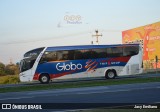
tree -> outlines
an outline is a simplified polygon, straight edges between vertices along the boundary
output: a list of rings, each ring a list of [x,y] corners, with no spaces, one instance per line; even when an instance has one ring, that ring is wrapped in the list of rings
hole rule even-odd
[[[8,75],[14,75],[19,74],[19,69],[17,65],[13,64],[10,64],[6,65],[5,69],[5,73]]]
[[[0,62],[0,75],[5,75],[5,65],[4,64]]]

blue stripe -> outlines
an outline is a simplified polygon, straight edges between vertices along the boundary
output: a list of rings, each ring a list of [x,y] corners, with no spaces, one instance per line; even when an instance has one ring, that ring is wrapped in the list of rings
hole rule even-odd
[[[126,46],[136,46],[140,44],[116,44],[114,45],[86,45],[72,46],[63,46],[49,47],[45,50],[48,51],[53,51],[66,50],[78,50],[86,49],[90,49],[94,48],[92,49],[105,48],[115,47]]]

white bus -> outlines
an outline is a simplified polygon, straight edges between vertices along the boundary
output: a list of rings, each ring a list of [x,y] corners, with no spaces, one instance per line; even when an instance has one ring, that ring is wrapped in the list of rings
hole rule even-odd
[[[29,81],[39,81],[42,83],[49,83],[50,80],[58,79],[77,78],[92,77],[96,77],[103,76],[108,79],[112,79],[118,76],[137,74],[143,73],[142,72],[142,50],[139,44],[118,44],[116,45],[91,45],[69,46],[46,47],[39,48],[29,51],[25,53],[23,58],[20,63],[20,81],[24,82]]]

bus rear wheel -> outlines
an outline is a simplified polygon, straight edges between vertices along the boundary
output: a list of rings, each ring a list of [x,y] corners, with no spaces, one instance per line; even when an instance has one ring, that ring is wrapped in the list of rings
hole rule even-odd
[[[49,75],[47,74],[41,74],[39,80],[42,84],[45,84],[49,83],[50,79]]]
[[[114,70],[107,70],[107,72],[105,74],[105,78],[108,79],[114,79],[116,76],[116,71]]]

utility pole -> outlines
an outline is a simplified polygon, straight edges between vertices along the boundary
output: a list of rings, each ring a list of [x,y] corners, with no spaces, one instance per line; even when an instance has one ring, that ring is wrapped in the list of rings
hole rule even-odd
[[[96,39],[96,42],[98,46],[99,44],[99,39],[98,41],[99,36],[103,36],[101,35],[103,34],[99,35],[101,34],[98,34],[98,30],[95,30],[96,34],[91,36],[94,37],[95,35]]]

